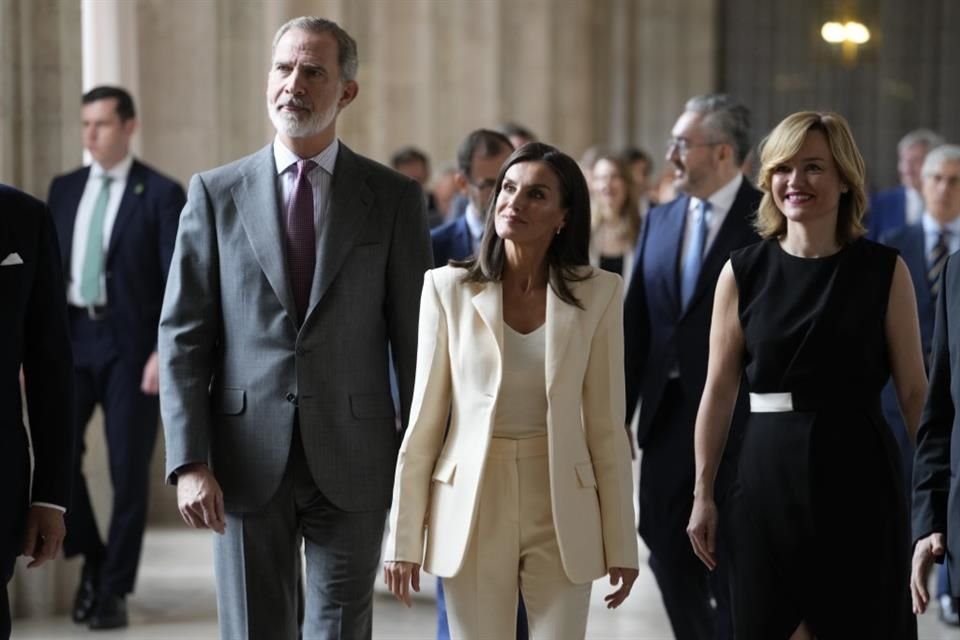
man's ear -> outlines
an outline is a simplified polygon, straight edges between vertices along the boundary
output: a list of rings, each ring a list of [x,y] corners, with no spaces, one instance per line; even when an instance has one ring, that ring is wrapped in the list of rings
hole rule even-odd
[[[468,178],[461,171],[457,171],[454,176],[454,182],[459,192],[466,194],[469,184]]]
[[[358,94],[359,89],[358,82],[351,80],[343,83],[340,97],[338,101],[338,108],[342,109],[349,105],[354,100]]]

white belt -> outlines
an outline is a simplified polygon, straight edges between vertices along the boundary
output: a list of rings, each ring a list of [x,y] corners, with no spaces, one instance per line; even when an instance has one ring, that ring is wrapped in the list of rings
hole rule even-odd
[[[792,393],[788,392],[781,393],[750,393],[749,396],[751,412],[759,413],[794,412]]]

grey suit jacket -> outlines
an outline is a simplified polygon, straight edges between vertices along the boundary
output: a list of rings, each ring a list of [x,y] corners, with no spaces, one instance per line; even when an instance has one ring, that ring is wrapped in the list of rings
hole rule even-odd
[[[159,341],[161,410],[166,440],[168,481],[175,482],[175,470],[188,463],[208,462],[222,487],[228,512],[253,511],[270,500],[284,473],[297,413],[307,462],[319,489],[337,506],[350,512],[388,507],[399,440],[390,390],[388,346],[395,362],[403,425],[407,421],[415,368],[419,296],[425,270],[433,266],[423,195],[417,183],[354,153],[341,143],[332,183],[329,206],[321,221],[316,266],[308,314],[298,331],[293,293],[288,283],[275,163],[271,145],[239,161],[192,177],[181,220],[160,321]]]

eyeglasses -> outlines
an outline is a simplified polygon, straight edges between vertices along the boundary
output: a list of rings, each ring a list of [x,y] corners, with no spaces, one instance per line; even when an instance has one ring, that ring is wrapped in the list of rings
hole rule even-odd
[[[673,137],[668,139],[667,144],[667,154],[669,155],[675,150],[681,155],[686,155],[690,149],[697,147],[708,147],[726,144],[726,142],[713,142],[695,143],[691,142],[685,138],[679,137]]]

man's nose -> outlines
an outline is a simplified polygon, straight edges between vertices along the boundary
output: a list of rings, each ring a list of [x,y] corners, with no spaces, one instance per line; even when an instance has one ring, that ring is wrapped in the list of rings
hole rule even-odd
[[[302,84],[303,76],[299,68],[294,68],[288,76],[284,88],[285,92],[294,95],[302,95],[304,91]]]

